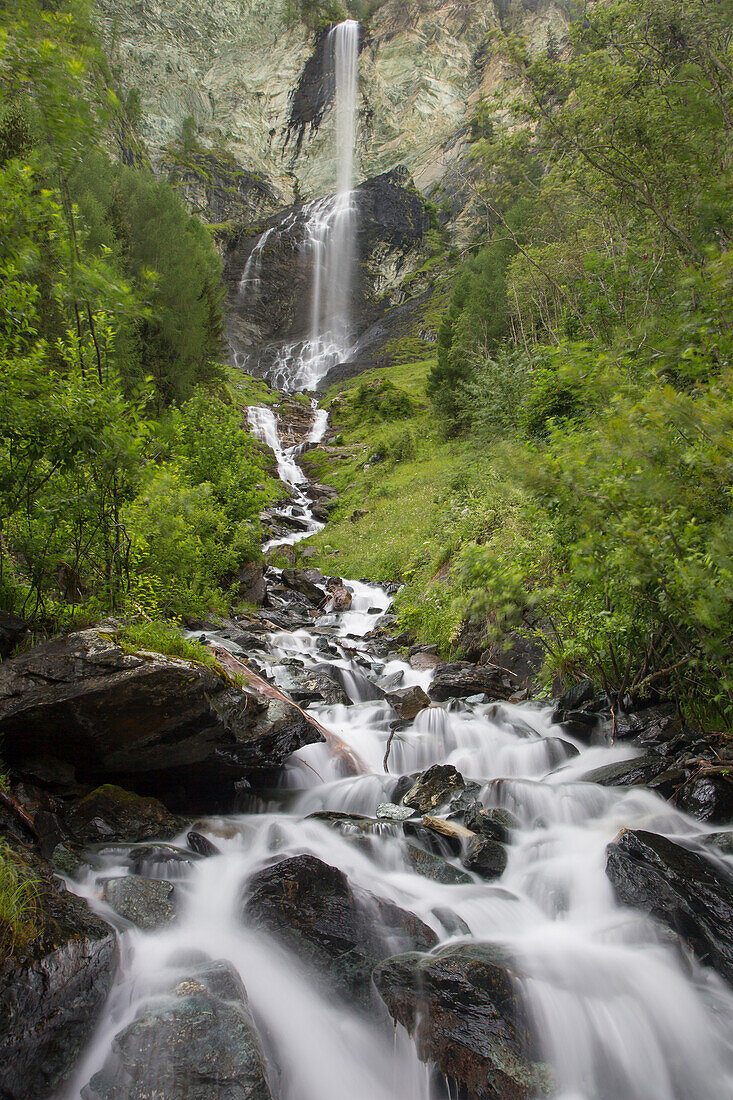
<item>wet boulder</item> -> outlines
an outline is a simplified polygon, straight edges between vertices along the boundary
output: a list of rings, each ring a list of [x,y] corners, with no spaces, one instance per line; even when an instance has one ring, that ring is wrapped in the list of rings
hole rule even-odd
[[[160,801],[154,798],[144,798],[111,784],[105,784],[71,805],[64,815],[64,825],[76,841],[83,843],[97,843],[126,840],[132,842],[173,837],[179,830],[178,822]]]
[[[248,922],[271,933],[322,976],[342,995],[367,1007],[370,997],[370,974],[375,965],[393,951],[395,942],[411,949],[428,950],[438,941],[436,935],[414,915],[351,884],[343,872],[309,854],[287,859],[257,873],[246,887],[243,899],[243,915]]]
[[[404,796],[402,800],[405,805],[414,809],[422,814],[428,813],[448,803],[453,797],[464,789],[465,782],[462,776],[454,766],[437,764],[432,766],[420,775],[413,785]]]
[[[186,838],[188,845],[192,851],[201,856],[206,858],[221,854],[220,849],[202,833],[194,829],[189,831]]]
[[[3,731],[3,753],[6,763],[25,775],[72,774],[70,783],[112,783],[160,798],[170,807],[211,809],[231,801],[237,780],[279,767],[293,750],[324,739],[319,729],[284,697],[277,698],[254,685],[243,690],[219,669],[198,662],[154,653],[129,653],[106,632],[92,629],[58,637],[0,665],[0,727]]]
[[[288,588],[304,597],[306,601],[317,608],[326,600],[326,593],[324,588],[318,586],[325,584],[325,579],[319,571],[293,568],[284,568],[281,577],[282,581]]]
[[[5,1100],[39,1100],[56,1092],[67,1078],[92,1034],[113,979],[117,963],[116,935],[110,925],[91,912],[84,900],[64,890],[45,862],[24,852],[23,857],[36,879],[39,936],[27,945],[18,947],[0,960],[0,1095]]]
[[[475,1100],[529,1100],[551,1091],[547,1069],[539,1062],[530,1024],[517,989],[515,965],[506,951],[497,945],[474,943],[446,947],[428,956],[411,953],[391,957],[378,964],[373,973],[374,982],[392,1017],[404,1026],[415,1039],[420,1059],[435,1063],[438,1069]]]
[[[346,612],[351,606],[353,597],[350,591],[342,584],[338,584],[330,588],[330,594],[324,611],[328,614]]]
[[[500,877],[506,868],[507,862],[507,854],[501,843],[495,839],[482,835],[477,835],[469,841],[463,862],[465,867],[488,881]]]
[[[582,781],[607,786],[628,786],[647,785],[654,780],[669,768],[669,761],[657,753],[650,752],[630,760],[620,761],[598,767],[583,774]]]
[[[483,666],[467,662],[455,662],[439,666],[429,688],[430,698],[435,701],[444,701],[456,698],[465,698],[484,693],[491,699],[508,699],[513,693],[511,682],[503,671],[493,667]]]
[[[240,568],[235,580],[235,586],[238,599],[246,603],[261,606],[267,602],[267,584],[265,579],[263,566],[257,562],[245,562]]]
[[[519,827],[519,821],[511,812],[503,808],[493,808],[485,810],[480,802],[476,801],[464,813],[464,823],[468,829],[484,837],[504,843],[509,842],[512,831]]]
[[[685,781],[676,793],[675,802],[684,811],[709,824],[724,825],[733,821],[733,781],[728,767],[710,767],[698,770]]]
[[[438,883],[450,885],[457,884],[469,884],[473,881],[469,875],[455,867],[445,859],[408,842],[403,849],[407,861],[415,872]]]
[[[167,993],[144,1005],[133,1022],[115,1037],[112,1050],[103,1067],[82,1091],[83,1100],[149,1100],[153,1097],[178,1100],[272,1100],[263,1050],[241,980],[227,962],[201,964]]]
[[[102,895],[104,900],[116,914],[143,929],[148,930],[163,926],[173,921],[176,915],[175,900],[175,889],[172,883],[164,880],[156,880],[132,875],[105,879],[102,885]]]
[[[672,739],[682,729],[682,724],[676,713],[675,706],[671,703],[647,707],[629,712],[618,712],[613,721],[613,732],[614,740],[636,740],[645,744],[664,743]]]
[[[712,967],[733,984],[733,875],[727,870],[664,837],[641,830],[625,830],[606,850],[606,872],[621,903],[644,911],[672,929],[703,963]]]
[[[418,685],[410,687],[397,689],[387,693],[387,700],[401,718],[408,721],[414,719],[420,711],[429,706],[431,702],[430,698]]]

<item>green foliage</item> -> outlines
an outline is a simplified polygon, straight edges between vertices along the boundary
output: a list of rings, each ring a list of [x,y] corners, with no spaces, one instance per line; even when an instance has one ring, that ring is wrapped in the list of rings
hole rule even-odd
[[[152,377],[162,405],[187,398],[197,383],[210,384],[224,380],[222,368],[221,264],[207,230],[198,219],[188,214],[176,193],[165,182],[157,182],[152,175],[113,164],[102,153],[89,155],[70,176],[70,187],[88,231],[89,246],[95,251],[107,250],[146,305],[146,312],[125,340],[124,379],[129,389],[148,376]]]
[[[40,918],[36,880],[33,875],[6,843],[0,841],[0,961],[15,951],[36,939],[40,932]]]
[[[126,625],[123,629],[115,634],[115,639],[127,652],[136,653],[141,651],[159,653],[206,665],[219,670],[219,666],[209,647],[186,639],[175,622],[163,620],[151,620],[138,622]]]
[[[439,336],[438,359],[427,390],[445,429],[463,433],[462,447],[481,447],[482,473],[466,464],[464,488],[453,484],[430,504],[431,524],[418,526],[399,564],[406,584],[398,599],[401,620],[450,649],[462,614],[472,615],[496,638],[509,628],[539,638],[547,652],[546,679],[590,677],[612,695],[674,695],[696,719],[733,727],[733,588],[731,584],[733,363],[730,142],[733,113],[731,2],[611,0],[583,6],[562,47],[548,35],[547,49],[537,55],[516,38],[496,36],[496,47],[523,72],[522,95],[481,105],[470,133],[477,173],[473,207],[484,215],[488,239],[457,277]],[[399,512],[403,499],[399,492],[390,504]]]
[[[312,31],[321,31],[330,26],[341,22],[347,18],[347,12],[340,0],[285,0],[284,19],[286,26],[293,26],[300,22]]]
[[[350,419],[363,423],[398,420],[411,416],[414,411],[414,405],[407,393],[397,387],[388,379],[382,378],[375,382],[362,382],[355,391],[349,395]]]
[[[50,7],[35,0],[16,0],[0,11],[0,189],[3,193],[0,244],[0,601],[30,619],[36,630],[53,630],[92,620],[112,609],[158,617],[223,605],[240,559],[259,553],[258,515],[266,477],[262,460],[223,384],[220,262],[206,228],[189,215],[171,188],[146,173],[109,162],[106,122],[117,120],[122,106],[104,82],[105,70],[85,5],[69,0]]]
[[[489,353],[501,342],[507,332],[507,312],[505,274],[512,252],[511,242],[498,240],[486,246],[468,263],[456,282],[447,311],[438,332],[438,360],[428,379],[427,392],[435,407],[452,432],[463,425],[459,396],[461,384],[467,382],[471,374],[471,356],[480,345]]]

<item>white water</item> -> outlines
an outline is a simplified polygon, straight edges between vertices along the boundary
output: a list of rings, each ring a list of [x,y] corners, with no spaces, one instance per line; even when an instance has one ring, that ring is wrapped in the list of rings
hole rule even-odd
[[[262,258],[266,244],[275,231],[274,227],[266,230],[257,240],[247,260],[241,276],[238,288],[239,297],[251,304],[260,298],[261,286]]]
[[[353,335],[350,307],[355,261],[355,230],[354,161],[356,142],[356,110],[359,46],[359,23],[353,20],[347,20],[332,28],[326,47],[334,68],[334,137],[337,171],[335,195],[306,204],[298,217],[304,217],[304,259],[311,271],[310,331],[307,340],[283,346],[269,374],[274,385],[285,391],[313,390],[333,366],[348,359],[352,349]]]
[[[293,545],[321,529],[324,525],[312,517],[310,497],[302,490],[307,483],[306,475],[295,460],[301,449],[298,444],[284,448],[279,432],[277,419],[271,408],[254,406],[247,409],[250,427],[255,437],[271,449],[275,456],[279,478],[291,492],[291,502],[279,508],[279,514],[284,517],[298,516],[304,523],[304,530],[295,530],[288,534],[268,541],[263,547],[264,551],[283,545]],[[316,407],[313,401],[313,421],[308,439],[312,443],[320,442],[326,430],[328,415],[327,411]]]
[[[287,809],[209,820],[203,829],[223,853],[194,865],[178,888],[183,900],[179,923],[161,932],[123,932],[123,966],[96,1037],[67,1096],[74,1097],[106,1058],[114,1035],[172,977],[180,952],[196,950],[230,960],[241,974],[281,1079],[279,1100],[431,1100],[428,1077],[403,1029],[393,1032],[385,1017],[369,1020],[321,987],[319,978],[272,941],[242,924],[239,899],[245,881],[266,863],[307,852],[343,870],[353,882],[418,914],[445,942],[452,938],[440,918],[446,909],[466,921],[473,939],[507,944],[525,973],[522,985],[546,1057],[557,1079],[559,1100],[725,1100],[733,1095],[733,995],[718,977],[685,954],[674,937],[641,914],[617,906],[604,870],[606,845],[626,826],[665,833],[692,845],[706,830],[648,790],[601,788],[579,779],[589,768],[633,754],[629,748],[578,745],[580,756],[566,760],[547,710],[530,705],[452,704],[425,710],[394,740],[388,777],[381,764],[394,713],[381,701],[310,709],[369,765],[368,775],[346,776],[326,745],[312,745],[291,756],[285,781],[295,799]],[[306,815],[323,808],[374,815],[377,804],[389,797],[395,777],[439,761],[454,763],[466,777],[480,781],[483,805],[509,807],[522,825],[512,836],[507,869],[499,881],[442,886],[416,874],[405,860],[403,841],[386,826],[363,847]],[[401,667],[407,683],[430,679],[399,661],[384,665],[370,656],[364,636],[390,601],[381,588],[349,581],[354,598],[349,613],[318,620],[340,647],[336,664],[353,675],[358,699],[364,675],[372,683]],[[269,665],[277,674],[280,660],[295,655],[307,665],[322,662],[312,632],[273,633]],[[99,877],[123,870],[108,866],[73,886],[109,919],[115,919],[99,899]],[[157,1071],[151,1066],[151,1096]]]

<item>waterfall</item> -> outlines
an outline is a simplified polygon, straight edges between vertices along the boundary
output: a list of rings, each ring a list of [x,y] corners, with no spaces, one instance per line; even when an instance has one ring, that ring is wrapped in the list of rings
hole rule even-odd
[[[254,302],[259,297],[261,286],[261,273],[263,252],[268,240],[275,231],[274,228],[269,228],[259,237],[246,262],[238,287],[239,298],[250,298]]]
[[[350,314],[350,301],[354,279],[356,218],[353,186],[356,133],[356,106],[359,50],[359,23],[353,20],[345,20],[329,32],[327,55],[333,65],[336,172],[336,194],[309,204],[304,209],[307,219],[304,230],[306,252],[312,267],[310,330],[308,341],[284,349],[273,375],[276,384],[287,390],[307,390],[315,388],[331,367],[347,358],[351,349],[352,324]]]

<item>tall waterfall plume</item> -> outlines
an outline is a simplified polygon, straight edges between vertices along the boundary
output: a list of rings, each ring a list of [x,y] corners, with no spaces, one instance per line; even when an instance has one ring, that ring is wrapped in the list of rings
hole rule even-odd
[[[287,390],[313,389],[331,367],[347,358],[350,352],[353,332],[350,305],[354,277],[356,217],[353,185],[356,136],[356,111],[359,47],[359,23],[354,20],[346,20],[333,28],[329,34],[327,56],[333,66],[336,161],[337,165],[336,194],[306,206],[305,242],[312,268],[311,312],[309,338],[294,355],[294,348],[285,348],[274,377],[276,384]]]

